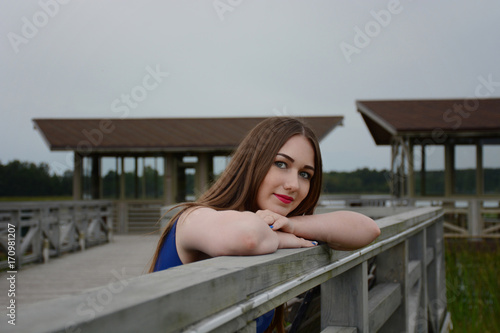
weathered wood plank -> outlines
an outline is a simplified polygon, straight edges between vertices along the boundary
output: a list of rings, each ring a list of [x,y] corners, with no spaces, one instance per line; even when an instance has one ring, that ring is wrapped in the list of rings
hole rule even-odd
[[[153,274],[127,279],[117,279],[99,288],[69,297],[38,303],[23,309],[23,320],[16,329],[29,331],[36,327],[37,332],[62,332],[68,329],[80,329],[93,332],[119,331],[123,332],[150,331],[175,332],[179,330],[206,332],[214,330],[218,332],[233,332],[246,327],[253,318],[310,288],[346,272],[378,254],[384,259],[383,253],[389,250],[391,260],[386,265],[395,269],[405,267],[403,276],[390,273],[385,278],[403,278],[402,285],[406,285],[408,277],[406,262],[407,250],[400,248],[407,238],[415,234],[441,216],[440,210],[432,208],[422,208],[410,214],[406,213],[383,221],[382,236],[373,244],[360,250],[349,252],[332,251],[324,246],[305,249],[280,250],[271,255],[246,257],[220,257],[174,268]],[[384,275],[384,265],[378,266],[379,272]],[[405,224],[406,228],[398,227]]]
[[[421,262],[417,260],[413,260],[409,262],[408,267],[408,283],[410,287],[414,285],[419,279],[421,279],[422,274],[421,267]]]
[[[356,327],[360,333],[365,333],[369,331],[368,300],[367,269],[367,264],[365,260],[362,264],[358,265],[341,275],[331,279],[321,285],[321,327],[336,326]]]
[[[369,309],[369,320],[370,332],[374,332],[378,331],[391,316],[401,304],[402,297],[401,286],[399,283],[383,283],[375,286],[369,293],[368,307]]]
[[[321,333],[356,333],[358,332],[356,327],[339,327],[329,326],[322,330]]]

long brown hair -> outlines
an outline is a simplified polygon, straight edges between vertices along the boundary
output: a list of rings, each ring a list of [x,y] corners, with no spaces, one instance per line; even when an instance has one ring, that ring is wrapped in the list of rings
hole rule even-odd
[[[306,198],[287,216],[312,215],[321,193],[322,179],[322,160],[318,140],[311,128],[301,119],[290,117],[270,117],[261,122],[248,133],[232,156],[229,164],[214,184],[195,202],[179,204],[173,208],[183,208],[172,217],[162,234],[155,252],[149,272],[153,272],[162,246],[174,223],[184,211],[193,207],[208,207],[218,210],[235,210],[256,212],[259,208],[256,202],[257,193],[261,183],[272,165],[277,154],[283,145],[294,135],[302,135],[308,139],[313,146],[315,158],[314,162],[315,172],[310,181],[309,193]]]

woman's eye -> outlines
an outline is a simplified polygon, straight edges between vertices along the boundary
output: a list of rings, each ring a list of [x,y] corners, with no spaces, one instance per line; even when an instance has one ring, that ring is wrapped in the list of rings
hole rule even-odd
[[[285,162],[277,161],[276,160],[275,164],[277,167],[282,169],[286,168],[286,164]]]
[[[275,163],[276,166],[283,169],[286,168],[286,164],[285,162],[277,161]]]
[[[299,173],[302,178],[306,179],[310,179],[312,177],[311,174],[310,174],[307,172],[301,172]]]

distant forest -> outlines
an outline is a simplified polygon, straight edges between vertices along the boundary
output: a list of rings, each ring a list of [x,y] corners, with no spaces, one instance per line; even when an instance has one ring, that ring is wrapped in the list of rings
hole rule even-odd
[[[0,196],[72,196],[72,172],[66,171],[63,176],[50,174],[50,169],[48,164],[44,163],[37,165],[33,163],[14,160],[5,165],[0,162]]]
[[[0,197],[72,196],[72,171],[66,171],[63,175],[51,174],[48,164],[44,163],[36,164],[28,162],[22,162],[15,160],[4,165],[0,161]],[[390,174],[387,170],[373,170],[364,168],[349,172],[340,172],[332,171],[323,173],[323,193],[328,194],[390,194],[389,186]],[[475,169],[456,170],[455,191],[461,194],[474,194],[475,188]],[[444,191],[444,171],[428,171],[426,175],[425,185],[427,195],[442,195]],[[147,197],[163,193],[162,178],[155,169],[145,168],[145,184],[148,191],[153,191],[157,194],[147,193]],[[485,193],[500,193],[500,169],[485,169]],[[114,171],[109,171],[103,178],[103,195],[108,198],[116,196],[117,176]],[[133,173],[126,173],[125,178],[128,198],[133,195],[135,182]],[[420,173],[417,172],[415,188],[418,195],[421,190]],[[188,189],[194,185],[193,174],[188,174],[186,181]],[[187,190],[187,194],[192,194],[192,190]]]

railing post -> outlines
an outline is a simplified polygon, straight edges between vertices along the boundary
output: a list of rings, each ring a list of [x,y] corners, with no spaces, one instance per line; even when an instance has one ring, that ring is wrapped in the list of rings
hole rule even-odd
[[[329,326],[346,327],[357,327],[358,333],[369,333],[368,293],[367,272],[367,262],[365,261],[340,275],[321,284],[321,328],[324,329]]]
[[[107,234],[107,241],[109,242],[113,242],[114,231],[113,230],[113,205],[111,204],[107,204],[106,207],[106,214]]]
[[[380,330],[380,332],[406,332],[408,329],[408,299],[409,287],[407,282],[408,280],[408,241],[406,240],[379,254],[376,258],[377,271],[376,272],[376,279],[377,283],[397,283],[400,285],[401,295],[401,301],[399,306],[385,323]]]
[[[443,220],[442,218],[434,224],[428,227],[426,231],[427,244],[428,248],[432,249],[433,254],[433,259],[429,264],[427,268],[428,307],[429,317],[429,325],[432,329],[433,332],[438,332],[445,314],[447,306],[444,257],[443,230]]]
[[[117,204],[118,232],[122,234],[127,233],[128,231],[128,206],[127,202],[120,201]]]
[[[48,239],[44,237],[43,242],[42,254],[43,258],[43,263],[46,264],[49,262],[50,258],[50,243]]]
[[[483,224],[482,220],[480,204],[478,199],[472,199],[468,201],[469,206],[468,215],[468,228],[469,232],[472,237],[478,237],[482,235],[483,231]]]
[[[413,277],[419,280],[410,280],[409,288],[411,297],[410,302],[409,320],[410,332],[416,331],[414,332],[428,333],[428,327],[427,323],[428,319],[427,308],[428,304],[427,289],[427,271],[426,267],[427,257],[427,247],[426,234],[425,229],[412,236],[409,240],[409,260],[413,263],[417,263],[418,268],[414,274],[421,273]]]

